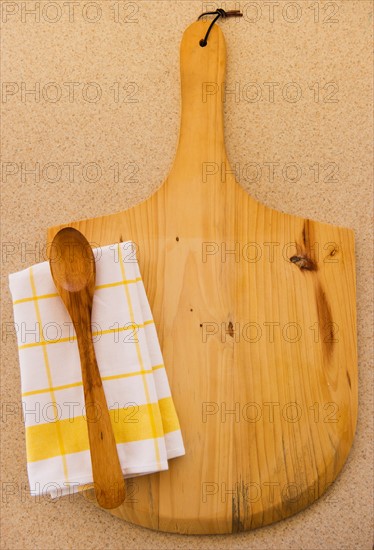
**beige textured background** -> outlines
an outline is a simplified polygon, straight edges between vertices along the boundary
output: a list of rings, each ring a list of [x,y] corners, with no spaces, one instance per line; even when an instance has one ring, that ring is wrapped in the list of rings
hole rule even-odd
[[[258,200],[284,211],[356,229],[359,363],[359,415],[356,439],[345,469],[327,493],[310,508],[285,521],[254,532],[230,536],[190,537],[156,533],[127,524],[92,506],[80,496],[52,503],[42,499],[38,502],[28,495],[23,424],[20,409],[20,384],[16,343],[11,333],[12,312],[6,274],[43,260],[47,226],[113,212],[136,204],[156,190],[168,173],[175,152],[179,123],[179,44],[183,30],[204,10],[207,3],[188,1],[87,2],[77,0],[74,5],[63,2],[1,2],[2,85],[2,238],[3,242],[2,315],[2,400],[15,408],[15,414],[3,415],[1,427],[2,548],[129,548],[177,548],[330,549],[371,548],[373,527],[372,498],[372,374],[371,339],[372,313],[372,126],[372,1],[278,1],[271,7],[264,1],[209,3],[211,7],[242,8],[245,18],[222,22],[228,49],[227,86],[238,94],[228,94],[225,104],[227,150],[232,164],[237,166],[239,182]],[[40,99],[24,91],[35,87],[40,84]],[[25,172],[38,163],[41,177]],[[40,17],[25,12],[34,8],[40,5]],[[275,163],[273,178],[266,163]],[[292,102],[296,92],[302,95]]]

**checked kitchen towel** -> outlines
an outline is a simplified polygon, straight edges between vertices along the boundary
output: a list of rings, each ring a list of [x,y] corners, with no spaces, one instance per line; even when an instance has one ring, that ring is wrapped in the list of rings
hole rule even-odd
[[[125,478],[168,469],[168,460],[185,454],[178,418],[174,406],[154,322],[141,277],[133,243],[126,242],[94,249],[96,264],[96,287],[93,304],[92,321],[96,356],[110,413],[122,470]],[[48,494],[55,497],[76,491],[92,482],[92,475],[79,353],[73,325],[53,282],[48,261],[44,262],[9,276],[18,343],[30,489],[33,494]]]

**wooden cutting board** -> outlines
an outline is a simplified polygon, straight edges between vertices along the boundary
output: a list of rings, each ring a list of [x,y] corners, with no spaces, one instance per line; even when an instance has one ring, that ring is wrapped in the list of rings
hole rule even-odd
[[[186,456],[170,461],[168,472],[129,479],[127,501],[111,513],[126,520],[153,529],[182,533],[231,533],[260,527],[294,514],[317,500],[335,479],[347,458],[354,436],[357,413],[357,370],[354,236],[351,230],[278,212],[254,201],[236,181],[229,167],[224,142],[221,86],[225,78],[225,40],[219,27],[214,25],[206,48],[198,46],[210,22],[199,21],[186,29],[181,47],[182,113],[179,146],[169,177],[153,196],[132,208],[113,215],[66,224],[80,229],[90,242],[103,245],[130,239],[136,243],[140,268],[153,314],[185,443]],[[60,226],[49,229],[47,241],[51,241]]]

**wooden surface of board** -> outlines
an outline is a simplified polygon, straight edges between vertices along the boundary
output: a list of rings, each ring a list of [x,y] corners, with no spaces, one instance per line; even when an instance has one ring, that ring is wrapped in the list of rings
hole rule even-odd
[[[137,245],[138,261],[153,314],[186,448],[186,456],[169,461],[169,471],[127,480],[127,500],[111,514],[148,528],[181,533],[229,533],[256,528],[292,515],[318,499],[338,475],[348,455],[354,436],[357,413],[357,373],[354,234],[351,230],[274,211],[252,199],[236,181],[225,152],[221,85],[225,79],[226,50],[223,34],[215,24],[205,48],[198,46],[210,23],[200,21],[187,28],[181,46],[182,113],[179,143],[175,161],[166,181],[149,199],[127,210],[108,216],[65,224],[78,228],[93,245],[104,245],[132,239]],[[52,240],[61,225],[48,231],[48,242]]]

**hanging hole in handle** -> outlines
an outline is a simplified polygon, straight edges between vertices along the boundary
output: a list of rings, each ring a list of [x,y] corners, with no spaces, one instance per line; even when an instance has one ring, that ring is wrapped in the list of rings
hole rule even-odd
[[[202,47],[206,47],[207,45],[207,41],[205,39],[201,39],[199,43],[200,46]]]

